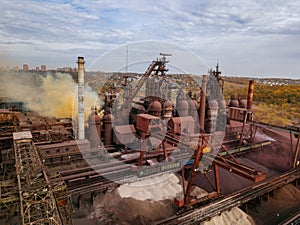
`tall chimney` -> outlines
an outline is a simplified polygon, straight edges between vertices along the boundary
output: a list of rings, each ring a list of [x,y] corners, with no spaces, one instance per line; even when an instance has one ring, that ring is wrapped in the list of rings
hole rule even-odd
[[[77,60],[78,68],[78,139],[80,140],[85,139],[84,124],[84,66],[85,60],[84,62],[84,57],[78,57],[78,62]]]
[[[200,127],[200,132],[203,133],[205,132],[205,117],[206,101],[206,89],[208,77],[207,75],[203,75],[202,80],[201,94],[200,107],[199,111]]]
[[[253,99],[254,89],[254,80],[250,80],[249,83],[248,93],[247,102],[247,108],[248,110],[252,110]]]

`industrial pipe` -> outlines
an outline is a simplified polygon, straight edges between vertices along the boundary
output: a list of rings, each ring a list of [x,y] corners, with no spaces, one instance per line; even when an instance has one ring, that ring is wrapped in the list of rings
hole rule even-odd
[[[200,107],[199,111],[200,127],[200,132],[203,133],[205,132],[205,117],[206,101],[206,89],[208,77],[207,75],[203,75],[202,80],[201,94]]]
[[[252,110],[253,99],[254,89],[254,80],[250,80],[249,83],[248,93],[247,104],[247,108],[248,110]]]

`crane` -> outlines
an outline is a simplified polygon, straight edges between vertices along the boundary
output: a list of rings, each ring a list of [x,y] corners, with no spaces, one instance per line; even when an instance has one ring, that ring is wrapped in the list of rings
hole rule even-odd
[[[136,86],[131,92],[127,97],[126,95],[125,105],[127,105],[132,101],[148,78],[151,76],[152,72],[156,72],[153,74],[156,76],[160,75],[161,76],[165,76],[165,74],[168,70],[166,66],[166,63],[170,62],[166,59],[166,56],[171,56],[171,54],[161,53],[159,54],[163,57],[157,59],[153,61],[147,69],[143,76],[141,77]]]

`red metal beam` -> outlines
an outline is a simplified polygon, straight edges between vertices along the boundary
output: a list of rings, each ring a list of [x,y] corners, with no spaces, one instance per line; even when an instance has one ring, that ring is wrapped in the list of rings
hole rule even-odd
[[[258,182],[265,179],[266,178],[266,174],[260,171],[254,169],[242,164],[234,162],[228,159],[218,156],[217,156],[214,161],[214,164],[216,164],[221,167],[225,169],[229,169],[230,171],[243,177],[251,180],[255,182]]]

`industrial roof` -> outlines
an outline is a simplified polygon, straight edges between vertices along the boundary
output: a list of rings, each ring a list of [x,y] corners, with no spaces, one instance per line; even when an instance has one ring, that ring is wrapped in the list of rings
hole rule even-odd
[[[114,128],[117,133],[122,134],[132,133],[136,133],[136,130],[134,126],[132,125],[118,125],[120,126],[115,126],[115,128]]]
[[[13,135],[13,139],[16,140],[31,139],[32,139],[32,135],[30,131],[23,131],[21,132],[14,132]]]
[[[158,119],[160,118],[149,114],[138,114],[137,117],[142,117],[148,119]]]
[[[183,117],[174,117],[170,119],[175,123],[180,123],[181,122],[182,123],[187,122],[194,121],[193,117],[191,116],[187,116]]]

